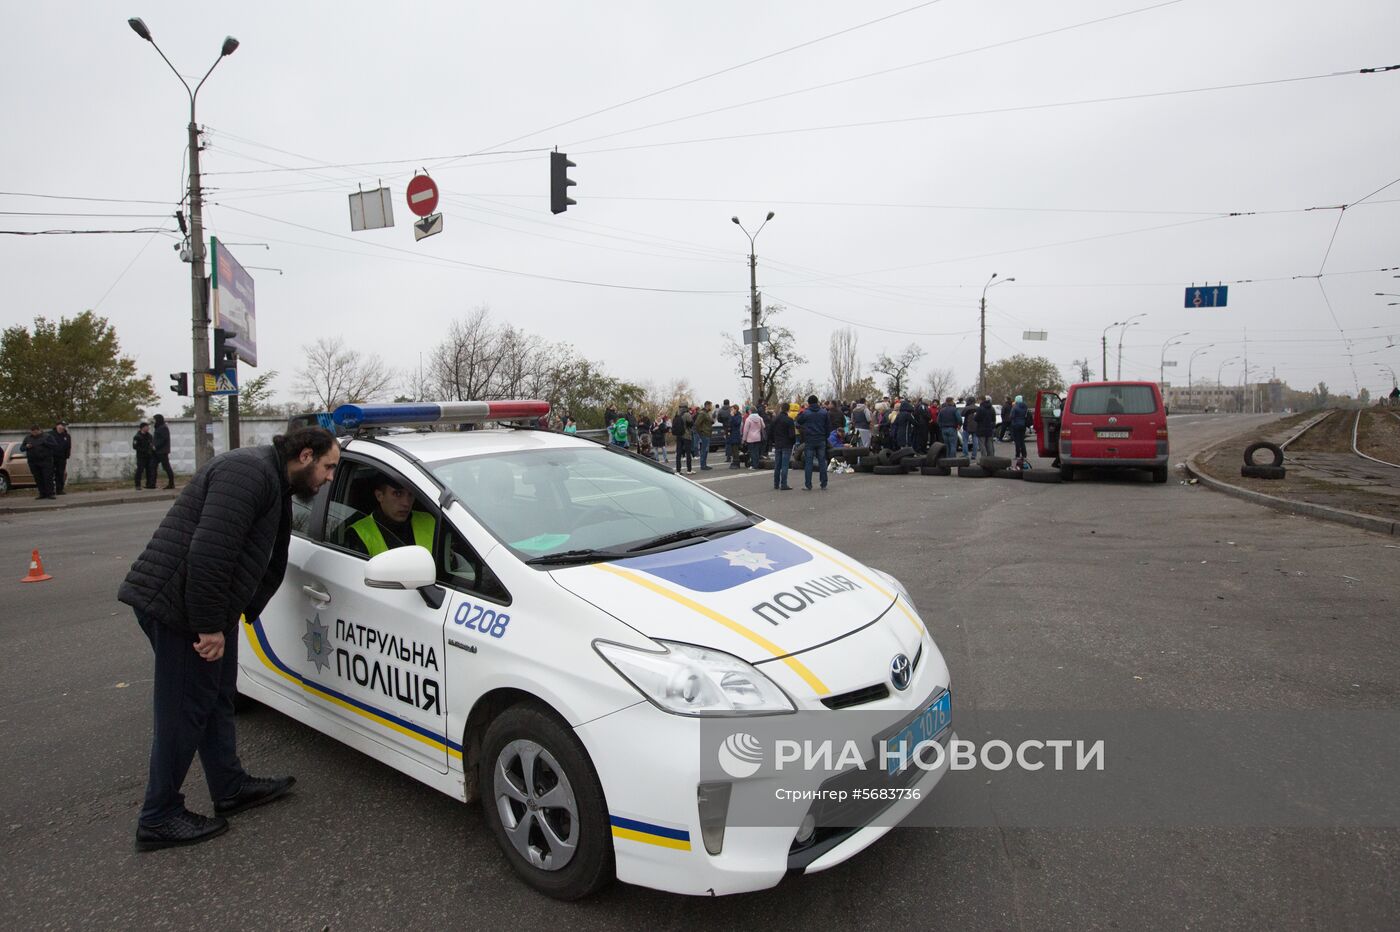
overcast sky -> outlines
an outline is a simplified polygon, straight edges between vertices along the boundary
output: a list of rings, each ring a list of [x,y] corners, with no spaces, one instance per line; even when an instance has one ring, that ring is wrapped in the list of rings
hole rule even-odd
[[[242,42],[200,92],[208,229],[231,247],[256,278],[260,371],[278,370],[281,400],[290,400],[302,344],[332,334],[402,370],[415,369],[450,321],[485,303],[498,319],[573,345],[624,379],[662,383],[684,375],[704,398],[740,394],[720,336],[747,321],[748,240],[728,219],[737,213],[750,230],[776,210],[758,242],[760,288],[796,332],[813,380],[827,382],[829,335],[846,320],[856,324],[863,363],[915,341],[928,352],[918,371],[950,366],[963,386],[977,378],[977,302],[990,275],[1016,279],[988,291],[988,361],[1019,352],[1046,355],[1068,373],[1075,358],[1090,357],[1097,378],[1104,327],[1142,313],[1123,341],[1122,376],[1156,379],[1164,341],[1188,330],[1168,379],[1181,384],[1195,349],[1194,376],[1238,383],[1247,330],[1249,363],[1303,388],[1324,380],[1334,392],[1390,390],[1380,363],[1400,370],[1400,296],[1400,240],[1400,183],[1357,203],[1400,176],[1400,71],[1367,75],[1357,70],[1399,63],[1400,5],[1393,0],[1018,0],[711,2],[219,3],[11,3],[0,39],[0,78],[6,91],[1,210],[146,216],[4,216],[5,230],[167,228],[184,191],[185,89],[125,19],[142,15],[165,54],[194,84],[230,33]],[[0,237],[4,325],[98,309],[167,400],[165,373],[190,367],[189,269],[173,250],[174,234]],[[415,243],[403,185],[425,167],[443,190],[444,232]],[[384,182],[394,193],[395,228],[351,234],[346,195]],[[549,214],[547,147],[573,158],[576,207]],[[1186,285],[1229,282],[1228,309],[1184,309]],[[130,202],[40,199],[15,193],[126,199]],[[1023,330],[1048,330],[1048,342],[1023,341]]]

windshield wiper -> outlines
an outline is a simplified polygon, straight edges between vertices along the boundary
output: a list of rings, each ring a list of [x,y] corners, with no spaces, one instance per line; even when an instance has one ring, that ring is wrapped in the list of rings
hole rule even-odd
[[[620,558],[626,556],[626,552],[607,549],[584,548],[565,551],[533,557],[524,561],[527,565],[564,565]]]
[[[737,531],[752,527],[753,521],[745,516],[738,521],[732,521],[726,524],[704,526],[682,530],[658,536],[628,548],[629,554],[691,539],[710,537],[710,535]]]

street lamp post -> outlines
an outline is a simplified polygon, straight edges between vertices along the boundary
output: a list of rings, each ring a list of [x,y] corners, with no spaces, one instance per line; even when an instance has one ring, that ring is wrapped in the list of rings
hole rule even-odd
[[[993,285],[998,273],[992,273],[982,291],[980,303],[980,340],[979,363],[978,396],[983,397],[986,391],[985,385],[986,349],[986,292]],[[1015,277],[1009,277],[995,282],[995,284],[1015,281]]]
[[[1235,361],[1239,361],[1243,358],[1237,355],[1222,361],[1218,367],[1216,385],[1217,383],[1217,390],[1221,392],[1221,396],[1222,402],[1224,397],[1223,392],[1223,384],[1221,380],[1223,376],[1223,370],[1225,366]]]
[[[751,326],[753,341],[751,345],[752,385],[753,403],[756,407],[760,404],[763,389],[760,365],[760,355],[758,337],[760,309],[756,280],[756,263],[755,240],[767,222],[774,218],[775,212],[769,211],[764,221],[753,234],[749,234],[736,215],[731,218],[733,223],[739,226],[749,239],[751,247],[749,257],[751,280]]]
[[[1206,350],[1214,346],[1214,344],[1207,344],[1194,351],[1188,362],[1188,383],[1189,403],[1194,403],[1194,388],[1192,375],[1194,359],[1198,356],[1204,354]]]
[[[1116,378],[1121,380],[1122,376],[1121,365],[1123,337],[1128,327],[1136,325],[1134,322],[1139,318],[1147,316],[1146,312],[1142,312],[1126,319],[1122,322],[1118,347],[1117,372]]]
[[[139,37],[149,42],[179,79],[189,95],[190,113],[188,126],[190,225],[191,249],[191,284],[193,347],[192,393],[195,425],[195,465],[197,469],[213,457],[212,425],[208,395],[204,388],[203,374],[210,368],[208,325],[205,282],[205,252],[203,238],[202,205],[199,159],[199,133],[195,110],[197,94],[222,59],[232,54],[239,46],[239,41],[230,35],[224,39],[219,56],[193,90],[155,42],[145,22],[140,17],[128,19],[129,26]]]
[[[1159,387],[1165,389],[1165,378],[1164,374],[1165,366],[1165,354],[1168,348],[1177,345],[1181,342],[1180,338],[1190,334],[1189,330],[1176,335],[1170,338],[1163,344],[1159,366]]]
[[[1113,328],[1123,323],[1116,321],[1104,328],[1101,339],[1102,352],[1101,369],[1101,381],[1107,381],[1107,332]]]

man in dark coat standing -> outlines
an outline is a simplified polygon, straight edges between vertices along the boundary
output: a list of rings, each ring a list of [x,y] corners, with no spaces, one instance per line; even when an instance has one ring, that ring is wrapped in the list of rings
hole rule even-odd
[[[28,465],[38,490],[37,499],[56,499],[54,484],[54,461],[55,447],[50,435],[44,433],[42,427],[34,423],[30,428],[30,434],[22,441],[19,449],[26,454]]]
[[[774,488],[778,490],[792,490],[787,480],[793,448],[796,442],[796,427],[786,408],[780,405],[775,415],[771,431],[773,447],[774,470],[773,477]]]
[[[170,430],[166,423],[163,414],[154,414],[153,443],[153,468],[158,467],[163,468],[167,481],[166,489],[175,489],[174,475],[170,460],[171,445]]]
[[[61,495],[65,494],[67,462],[71,456],[71,436],[67,430],[66,422],[58,421],[53,430],[49,432],[50,443],[53,450],[54,484],[55,495]]]
[[[977,430],[982,456],[995,456],[994,434],[996,425],[996,412],[991,396],[986,395],[978,408]]]
[[[134,477],[134,486],[138,490],[142,488],[143,478],[147,489],[155,489],[155,463],[153,458],[154,440],[149,428],[149,423],[143,420],[138,424],[138,432],[133,436],[132,447],[135,452],[136,462]]]
[[[827,467],[827,438],[830,432],[829,420],[816,395],[811,395],[807,400],[809,406],[799,413],[795,423],[801,440],[804,444],[804,466],[805,490],[812,490],[812,472],[814,465],[819,469],[820,489],[826,490],[828,484]]]
[[[333,476],[341,451],[333,435],[318,427],[304,427],[274,438],[271,446],[240,448],[218,455],[197,472],[178,497],[120,587],[118,599],[131,606],[156,655],[153,695],[155,713],[148,785],[136,833],[136,849],[142,851],[201,842],[222,833],[229,826],[225,817],[281,797],[294,784],[294,777],[258,778],[248,775],[237,757],[234,717],[239,617],[257,618],[280,585],[286,570],[292,518],[291,495],[307,501]],[[213,818],[186,810],[181,787],[197,751],[216,810]]]

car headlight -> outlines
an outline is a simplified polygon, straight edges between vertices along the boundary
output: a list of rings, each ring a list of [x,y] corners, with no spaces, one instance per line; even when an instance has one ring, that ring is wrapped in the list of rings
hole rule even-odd
[[[657,641],[665,650],[661,652],[641,650],[598,640],[593,646],[605,660],[646,698],[665,711],[681,715],[714,716],[794,712],[793,704],[779,687],[752,665],[735,656],[718,651],[675,642]]]
[[[881,570],[872,567],[871,569],[882,579],[889,584],[910,607],[913,611],[918,612],[913,600],[905,586],[894,576]]]

